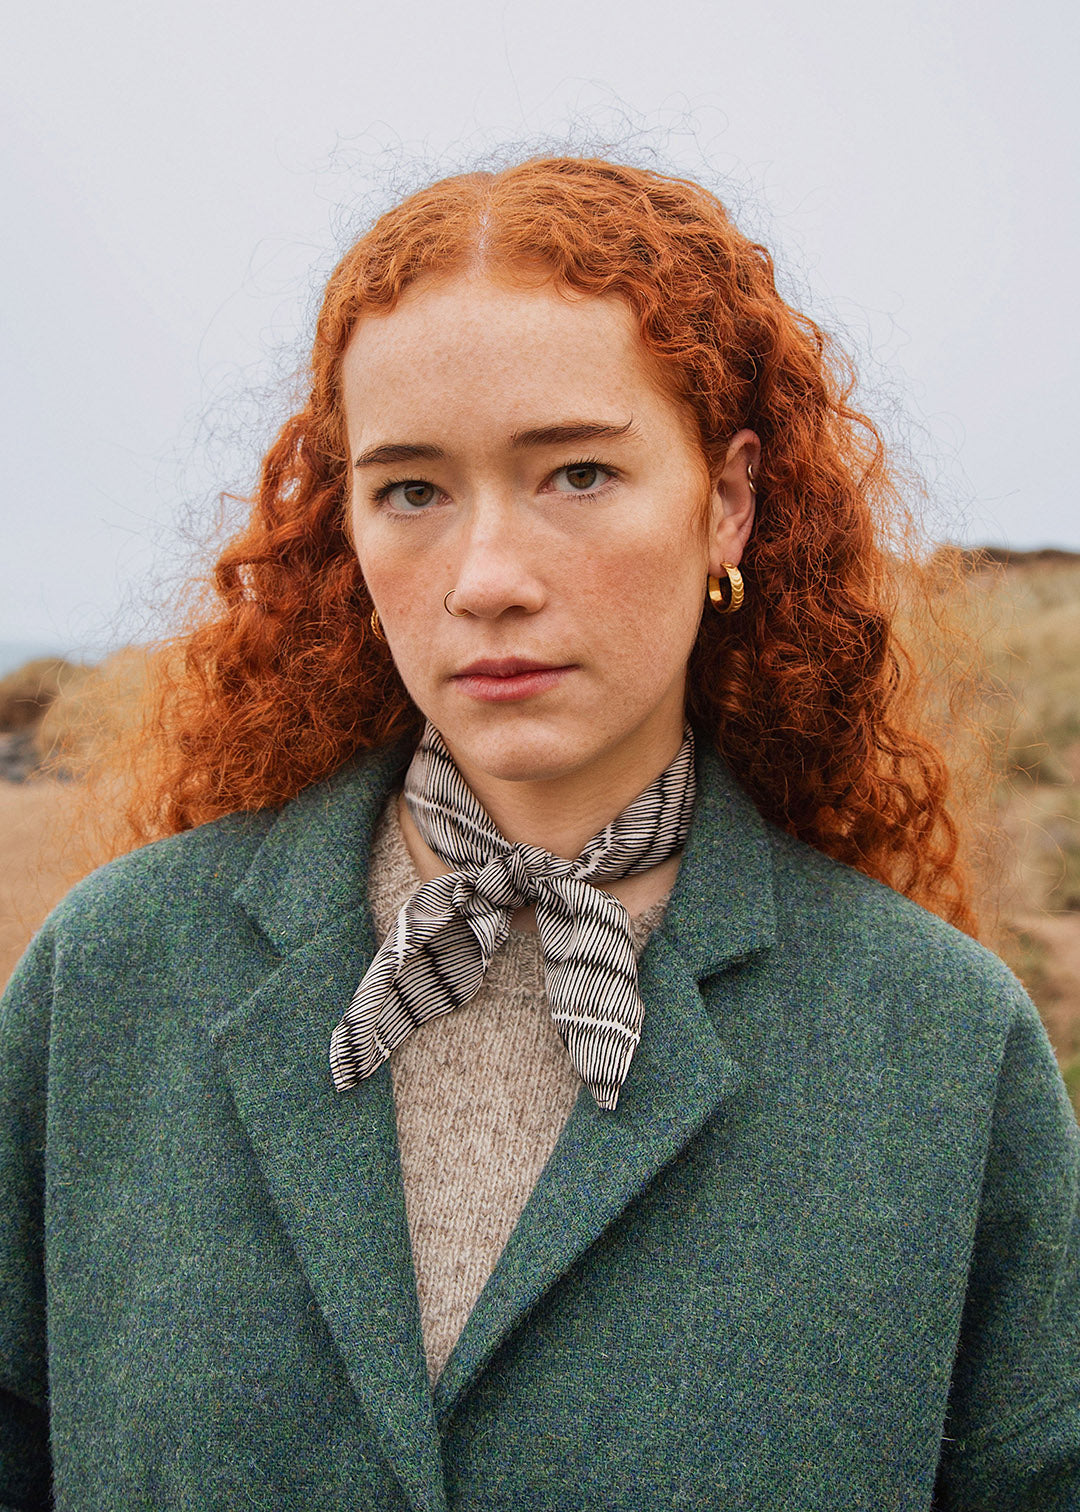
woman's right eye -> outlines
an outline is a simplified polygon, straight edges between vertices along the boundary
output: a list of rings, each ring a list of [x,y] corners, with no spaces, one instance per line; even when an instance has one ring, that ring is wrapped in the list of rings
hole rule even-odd
[[[409,480],[388,485],[378,491],[377,497],[380,502],[385,502],[393,513],[421,512],[437,498],[437,491],[433,484],[419,480]]]

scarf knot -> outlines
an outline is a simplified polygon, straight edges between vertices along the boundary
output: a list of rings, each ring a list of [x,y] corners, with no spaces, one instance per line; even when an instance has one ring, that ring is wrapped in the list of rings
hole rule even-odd
[[[503,854],[493,857],[471,880],[472,889],[479,895],[497,906],[514,908],[536,901],[548,873],[549,854],[532,845],[514,844]]]

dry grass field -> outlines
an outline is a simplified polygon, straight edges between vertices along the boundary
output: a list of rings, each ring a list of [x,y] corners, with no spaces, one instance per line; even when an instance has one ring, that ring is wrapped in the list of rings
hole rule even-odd
[[[1003,570],[976,575],[978,630],[987,672],[1002,691],[988,710],[1001,758],[992,819],[1001,841],[1001,871],[994,879],[1000,925],[995,944],[1025,984],[1038,1005],[1076,1103],[1080,1109],[1080,557],[1022,561]]]
[[[981,658],[981,715],[996,754],[998,772],[989,820],[997,860],[982,878],[981,888],[990,939],[1022,979],[1038,1005],[1078,1107],[1080,1103],[1080,556],[1034,554],[971,572],[959,609]],[[121,653],[96,669],[38,663],[24,675],[0,679],[0,732],[0,744],[9,743],[0,772],[22,777],[19,754],[74,756],[136,698],[144,669],[138,652]],[[0,981],[5,980],[34,928],[63,891],[73,862],[63,835],[78,807],[77,785],[34,774],[24,781],[0,777]]]
[[[22,782],[0,781],[0,978],[5,982],[33,931],[66,889],[68,881],[65,864],[56,852],[42,842],[55,826],[62,827],[65,812],[74,810],[74,797],[70,785],[51,778]]]

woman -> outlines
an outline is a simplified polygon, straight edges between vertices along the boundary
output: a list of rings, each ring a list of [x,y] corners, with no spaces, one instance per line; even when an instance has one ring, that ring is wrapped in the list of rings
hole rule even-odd
[[[1072,1508],[1080,1506],[1077,1129],[1036,1012],[1008,972],[974,942],[941,759],[922,733],[893,623],[892,558],[880,544],[892,494],[880,447],[818,330],[776,295],[769,259],[699,186],[599,161],[541,160],[439,183],[389,212],[348,252],[329,282],[315,339],[309,399],[268,452],[248,527],[217,563],[218,611],[184,640],[185,669],[161,687],[155,760],[135,803],[141,847],[90,877],[53,913],[4,999],[4,1384],[6,1505],[71,1508]]]

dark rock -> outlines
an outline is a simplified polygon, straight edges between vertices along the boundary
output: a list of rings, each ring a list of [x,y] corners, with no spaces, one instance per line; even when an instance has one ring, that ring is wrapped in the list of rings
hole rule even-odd
[[[0,781],[23,782],[39,768],[39,758],[35,746],[34,729],[0,733]]]

